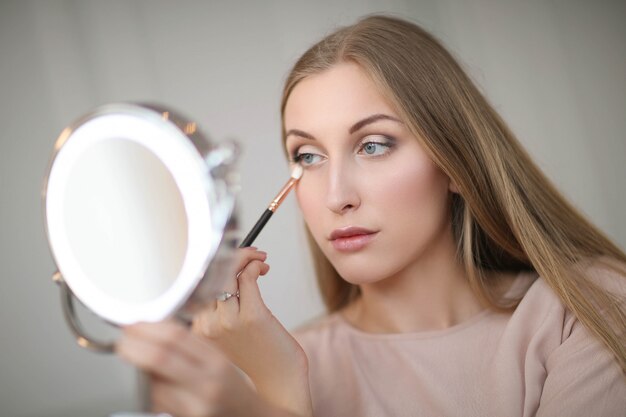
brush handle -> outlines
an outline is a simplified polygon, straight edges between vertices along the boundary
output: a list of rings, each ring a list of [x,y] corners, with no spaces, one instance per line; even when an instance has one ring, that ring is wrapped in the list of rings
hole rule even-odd
[[[257,236],[263,228],[272,215],[273,211],[266,209],[261,216],[254,226],[245,238],[241,243],[239,247],[243,248],[251,246]]]

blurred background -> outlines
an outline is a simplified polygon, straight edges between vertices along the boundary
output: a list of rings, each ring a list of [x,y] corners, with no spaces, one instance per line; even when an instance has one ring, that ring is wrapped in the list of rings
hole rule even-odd
[[[64,127],[83,113],[101,104],[119,101],[146,101],[166,104],[195,120],[213,140],[235,139],[241,143],[244,151],[240,165],[242,178],[241,225],[247,231],[289,175],[280,144],[279,102],[282,84],[290,67],[302,52],[325,34],[368,13],[383,12],[415,21],[434,33],[455,54],[534,158],[567,197],[622,247],[626,247],[626,47],[626,1],[547,0],[543,1],[455,0],[319,1],[286,0],[250,1],[0,1],[0,332],[0,415],[12,417],[91,417],[137,408],[136,373],[117,358],[84,351],[75,344],[61,314],[58,289],[50,280],[55,269],[44,233],[41,194],[42,182],[55,140]],[[290,196],[255,243],[269,254],[270,274],[260,280],[263,296],[275,315],[291,330],[322,312],[295,202]],[[82,311],[92,329],[108,334],[115,334]]]

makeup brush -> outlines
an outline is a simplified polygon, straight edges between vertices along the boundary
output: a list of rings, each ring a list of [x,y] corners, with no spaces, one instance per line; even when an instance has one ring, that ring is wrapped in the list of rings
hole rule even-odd
[[[301,165],[296,165],[292,171],[290,179],[288,181],[279,192],[245,238],[241,243],[239,247],[242,248],[251,246],[255,239],[272,215],[277,209],[285,198],[289,192],[301,177],[303,173],[303,169]]]

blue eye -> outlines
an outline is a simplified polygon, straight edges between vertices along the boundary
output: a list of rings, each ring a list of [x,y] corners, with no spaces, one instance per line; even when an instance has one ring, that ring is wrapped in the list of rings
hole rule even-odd
[[[303,166],[309,166],[315,164],[315,163],[320,161],[322,157],[319,155],[311,153],[299,153],[293,157],[293,162],[299,164]]]
[[[392,145],[391,143],[386,143],[371,141],[362,144],[359,151],[361,153],[363,153],[369,156],[378,156],[386,154],[388,152]]]

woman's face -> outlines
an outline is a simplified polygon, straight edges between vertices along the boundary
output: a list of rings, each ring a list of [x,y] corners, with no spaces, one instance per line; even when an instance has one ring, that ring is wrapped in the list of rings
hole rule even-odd
[[[293,90],[286,105],[284,117],[287,150],[293,159],[304,167],[304,173],[296,189],[297,199],[305,220],[316,242],[341,276],[353,284],[371,283],[403,272],[415,265],[441,242],[441,237],[451,232],[449,209],[450,182],[447,176],[433,164],[417,140],[361,68],[353,63],[340,63],[323,72],[304,79]]]

